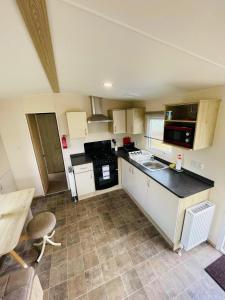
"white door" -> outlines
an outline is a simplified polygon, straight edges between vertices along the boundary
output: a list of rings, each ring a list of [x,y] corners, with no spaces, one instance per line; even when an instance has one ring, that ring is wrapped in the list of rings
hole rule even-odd
[[[131,164],[126,161],[123,158],[122,161],[122,185],[130,194],[131,192],[133,183],[132,180],[133,175],[132,172]]]
[[[93,171],[87,171],[89,172],[84,172],[76,174],[75,173],[75,177],[77,192],[78,196],[81,196],[86,194],[93,193],[95,190],[94,176]]]
[[[69,133],[70,138],[77,138],[86,137],[88,133],[87,122],[87,117],[86,112],[67,112],[66,114],[67,118]]]
[[[146,211],[150,216],[162,230],[173,243],[175,239],[176,222],[178,212],[179,202],[179,198],[174,195],[152,179],[149,177],[149,183],[147,191],[146,203],[145,207]]]
[[[126,133],[126,111],[124,110],[114,110],[113,113],[113,133],[115,134],[119,134]]]
[[[147,189],[146,180],[146,175],[135,167],[132,167],[133,179],[132,190],[132,194],[136,200],[142,207],[144,210],[145,206],[145,202]]]

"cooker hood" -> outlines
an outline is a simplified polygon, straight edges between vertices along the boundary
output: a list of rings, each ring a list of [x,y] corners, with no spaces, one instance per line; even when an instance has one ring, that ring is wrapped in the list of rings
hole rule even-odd
[[[87,119],[88,123],[101,122],[112,122],[112,118],[111,120],[108,116],[105,116],[102,112],[102,99],[98,97],[90,96],[91,105],[92,115]]]

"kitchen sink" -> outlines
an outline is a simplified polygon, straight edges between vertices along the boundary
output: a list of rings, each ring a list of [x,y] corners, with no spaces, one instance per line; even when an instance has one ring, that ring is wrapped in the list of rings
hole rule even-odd
[[[148,161],[141,163],[142,165],[151,171],[161,170],[164,169],[168,168],[168,165],[165,164],[155,160],[150,160],[152,161]]]

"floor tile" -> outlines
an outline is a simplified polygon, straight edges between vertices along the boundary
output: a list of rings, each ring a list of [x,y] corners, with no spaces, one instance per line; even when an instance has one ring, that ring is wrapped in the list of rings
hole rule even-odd
[[[148,297],[144,289],[143,288],[139,290],[130,296],[129,297],[128,299],[131,300],[148,300]],[[155,300],[157,300],[156,298]]]
[[[135,270],[136,270],[139,277],[143,285],[147,285],[145,284],[149,283],[155,279],[156,279],[156,275],[152,267],[151,261],[149,260],[147,260],[142,263],[138,265],[135,266]]]
[[[131,270],[121,276],[122,278],[123,283],[125,287],[127,294],[129,295],[139,289],[142,288],[142,284],[139,278],[135,269],[131,269]]]
[[[57,266],[53,266],[50,270],[50,277],[49,286],[52,287],[61,283],[67,280],[68,279],[67,270],[67,263],[63,263],[62,265],[58,264]]]
[[[70,299],[68,297],[68,291],[67,282],[64,282],[52,288],[50,288],[49,293],[49,300],[66,300]]]
[[[151,283],[147,285],[144,286],[144,289],[148,297],[148,299],[153,300],[159,299],[162,300],[169,300],[169,298],[168,294],[167,294],[165,289],[162,285],[160,281],[158,280],[159,279],[155,280]]]
[[[103,274],[105,281],[106,281],[110,280],[119,275],[119,269],[114,258],[112,258],[108,260],[101,264],[101,266]]]
[[[91,300],[108,300],[106,290],[104,285],[101,286],[95,289],[88,293],[88,299]]]
[[[88,253],[83,255],[84,263],[84,267],[86,271],[88,269],[94,267],[99,264],[99,262],[96,252],[93,251],[93,252]]]
[[[78,275],[82,272],[84,271],[84,265],[83,256],[78,256],[80,257],[76,257],[73,259],[68,260],[68,278],[70,278]]]
[[[68,250],[68,261],[69,261],[75,258],[76,257],[80,256],[82,252],[81,249],[81,245],[79,244],[75,244],[70,246],[69,246],[67,250]]]
[[[82,241],[81,240],[81,244],[82,252],[85,253],[90,252],[95,250],[95,243],[93,237],[89,237],[89,238]]]
[[[106,244],[106,245],[97,249],[97,253],[98,253],[99,260],[101,263],[113,257],[113,254],[110,246],[108,245],[110,244]]]
[[[113,279],[105,284],[106,292],[107,290],[108,299],[111,300],[124,299],[127,295],[124,288],[123,283],[120,277],[117,277]]]
[[[129,254],[127,253],[129,252],[125,252],[125,253],[119,255],[115,257],[116,262],[120,272],[121,273],[127,272],[129,270],[133,267],[133,264]]]
[[[100,266],[99,265],[86,271],[85,272],[85,277],[87,289],[88,291],[93,289],[103,284],[104,282],[102,271]]]
[[[86,293],[87,289],[86,282],[85,278],[84,273],[79,274],[81,275],[75,276],[73,277],[68,280],[68,288],[69,300],[73,300],[78,297]]]

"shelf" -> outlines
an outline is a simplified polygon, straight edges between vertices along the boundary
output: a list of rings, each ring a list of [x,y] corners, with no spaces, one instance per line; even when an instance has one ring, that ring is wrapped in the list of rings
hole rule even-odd
[[[165,122],[173,122],[186,123],[196,123],[196,121],[190,120],[165,120]]]

